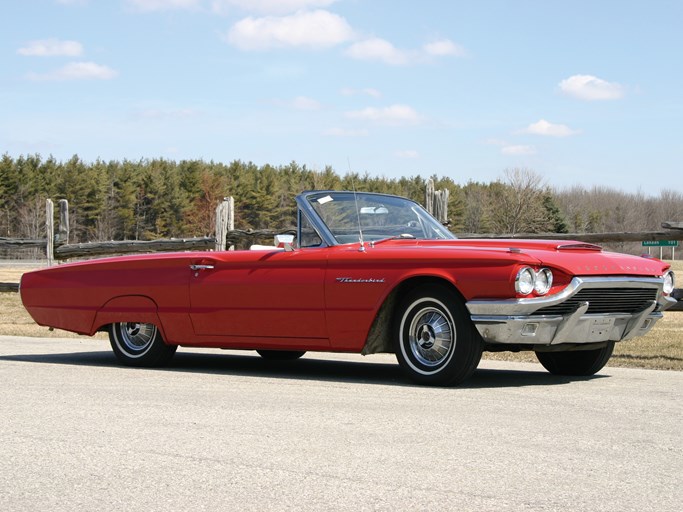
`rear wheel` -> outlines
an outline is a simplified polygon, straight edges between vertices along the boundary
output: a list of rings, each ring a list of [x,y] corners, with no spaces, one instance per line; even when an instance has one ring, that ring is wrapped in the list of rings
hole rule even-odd
[[[263,358],[267,360],[277,360],[281,361],[286,360],[295,360],[301,358],[305,353],[305,351],[295,351],[273,350],[257,350],[258,354]]]
[[[477,334],[462,300],[453,292],[445,287],[437,285],[426,285],[413,290],[399,303],[394,319],[394,335],[396,356],[404,372],[416,383],[439,386],[451,386],[461,383],[473,373],[479,363],[482,352],[482,343]]]
[[[158,329],[154,324],[131,322],[121,322],[110,325],[109,333],[110,343],[114,353],[120,362],[129,366],[143,366],[148,367],[161,366],[168,363],[177,349],[177,345],[166,345]]]
[[[553,352],[535,352],[540,363],[551,373],[556,375],[575,376],[589,376],[595,374],[603,368],[611,357],[615,343],[609,341],[606,346],[600,349],[575,351]]]

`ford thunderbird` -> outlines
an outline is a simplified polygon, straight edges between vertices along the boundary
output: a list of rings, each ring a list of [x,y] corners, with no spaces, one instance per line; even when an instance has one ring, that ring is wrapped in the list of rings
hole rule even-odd
[[[24,274],[20,287],[22,302],[37,324],[88,335],[107,330],[114,355],[124,365],[153,366],[167,364],[179,346],[256,350],[264,359],[296,359],[308,351],[363,353],[393,352],[406,375],[416,383],[445,386],[459,384],[474,372],[484,351],[534,351],[541,364],[552,374],[580,376],[596,374],[607,362],[616,344],[646,334],[673,302],[674,276],[668,265],[660,260],[608,252],[595,245],[575,241],[458,239],[416,203],[401,197],[360,192],[314,191],[297,196],[297,235],[276,238],[276,245],[224,252],[191,252],[124,256],[61,265]]]

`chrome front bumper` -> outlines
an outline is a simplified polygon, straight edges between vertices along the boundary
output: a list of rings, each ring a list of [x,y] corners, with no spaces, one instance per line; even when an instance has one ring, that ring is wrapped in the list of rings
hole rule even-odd
[[[474,323],[485,342],[503,344],[551,345],[592,343],[625,340],[647,333],[662,316],[662,311],[677,302],[673,299],[662,295],[663,279],[651,278],[582,278],[576,277],[561,293],[543,298],[499,300],[473,300],[466,304]],[[534,314],[538,310],[563,303],[586,288],[594,289],[637,288],[647,288],[655,290],[657,299],[646,302],[633,313],[589,313],[590,302],[578,302],[569,313],[544,315]]]

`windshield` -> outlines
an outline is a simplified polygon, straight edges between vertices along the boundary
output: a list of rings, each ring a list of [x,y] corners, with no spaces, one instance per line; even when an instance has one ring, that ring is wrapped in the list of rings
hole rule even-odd
[[[396,237],[420,239],[451,239],[455,238],[447,229],[416,203],[401,197],[377,194],[341,192],[326,192],[317,194],[312,194],[307,197],[310,206],[338,244],[355,243],[360,240],[360,230],[365,241],[373,241]]]

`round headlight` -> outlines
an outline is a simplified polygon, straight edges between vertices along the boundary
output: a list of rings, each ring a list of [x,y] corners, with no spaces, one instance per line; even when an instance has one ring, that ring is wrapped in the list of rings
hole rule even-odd
[[[535,283],[535,272],[529,267],[522,267],[518,272],[516,277],[515,286],[517,292],[523,295],[527,295],[531,293],[534,289]]]
[[[675,276],[672,271],[668,271],[664,276],[663,291],[667,295],[672,293],[675,287]]]
[[[553,280],[553,276],[551,270],[547,268],[543,268],[537,273],[534,288],[537,294],[544,295],[548,293],[552,285]]]

